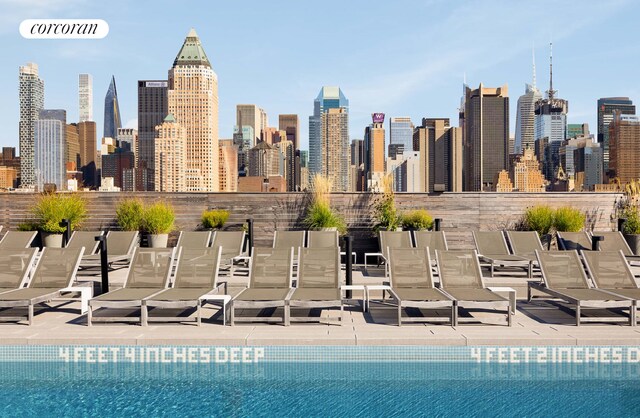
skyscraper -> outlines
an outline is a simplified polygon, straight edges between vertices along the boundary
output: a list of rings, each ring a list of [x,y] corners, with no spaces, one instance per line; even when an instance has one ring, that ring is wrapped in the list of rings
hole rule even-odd
[[[79,122],[89,121],[93,121],[93,80],[91,74],[79,74]]]
[[[148,182],[144,190],[155,190],[154,182],[155,178],[154,170],[155,166],[155,149],[154,145],[155,137],[155,127],[161,124],[168,113],[167,93],[168,83],[166,80],[138,80],[138,140],[137,159],[139,167],[146,167],[149,171],[147,178]]]
[[[117,129],[122,127],[115,80],[113,75],[107,92],[105,96],[104,115],[104,128],[103,137],[117,138]]]
[[[341,107],[339,108],[330,108],[321,114],[320,122],[321,132],[321,166],[320,173],[331,180],[332,187],[332,191],[347,191],[349,186],[348,182],[349,176],[349,154],[348,113],[346,108]]]
[[[542,99],[542,95],[540,91],[536,86],[535,56],[533,56],[533,73],[532,84],[525,84],[525,93],[518,98],[517,107],[516,128],[514,150],[514,154],[523,154],[525,149],[534,149],[535,135],[535,105],[538,100]]]
[[[554,182],[559,165],[559,149],[562,143],[566,139],[567,129],[567,123],[568,101],[555,97],[557,91],[553,90],[553,80],[552,53],[550,53],[550,86],[547,92],[547,98],[538,100],[535,105],[535,140],[537,141],[547,137],[547,145],[542,154],[543,172],[547,180]]]
[[[220,162],[219,167],[220,189],[221,192],[237,192],[238,180],[238,149],[234,144],[232,139],[219,139],[219,160]]]
[[[274,146],[269,145],[267,142],[259,142],[257,145],[248,151],[249,167],[248,176],[253,177],[260,177],[281,176],[281,154],[279,149]]]
[[[402,152],[404,151],[408,152],[413,151],[413,137],[414,125],[409,117],[390,117],[389,144],[389,150],[388,155],[392,155],[392,148],[394,148],[394,154],[399,151],[399,146],[402,145]]]
[[[633,115],[637,112],[635,106],[631,100],[627,97],[610,97],[608,98],[600,98],[597,102],[597,118],[598,125],[597,136],[597,140],[603,148],[604,162],[604,170],[606,173],[609,169],[609,152],[609,125],[613,119],[613,112],[618,111],[623,115]]]
[[[614,111],[613,119],[609,125],[609,135],[610,153],[609,172],[610,178],[617,178],[622,185],[626,184],[633,180],[640,178],[640,117],[635,115],[627,115],[623,114],[619,111]]]
[[[313,115],[309,117],[309,173],[312,178],[317,173],[326,173],[327,161],[323,160],[323,156],[329,155],[326,153],[327,141],[326,143],[327,136],[323,134],[323,127],[321,121],[322,114],[328,112],[329,109],[344,109],[343,116],[340,116],[347,122],[346,144],[345,146],[348,150],[348,116],[349,102],[341,91],[339,87],[324,86],[314,101],[314,111]],[[336,182],[333,186],[336,187]]]
[[[278,129],[286,131],[287,140],[291,141],[293,143],[294,149],[300,149],[299,124],[299,118],[297,114],[279,114],[279,124]]]
[[[374,113],[372,116],[372,124],[365,128],[364,139],[365,154],[364,169],[366,180],[367,191],[380,191],[381,181],[385,174],[385,142],[384,113]]]
[[[34,134],[34,158],[35,178],[38,192],[44,190],[44,184],[55,184],[58,190],[66,190],[66,170],[65,166],[66,160],[65,150],[66,130],[66,111],[58,109],[49,110],[45,109],[40,111],[39,118],[35,123]]]
[[[281,165],[281,171],[286,183],[286,191],[296,191],[295,175],[296,173],[295,167],[296,159],[296,153],[292,141],[286,140],[286,139],[276,143],[274,147],[279,150],[282,164]]]
[[[417,151],[419,160],[418,165],[420,172],[419,192],[441,192],[445,191],[458,192],[462,191],[462,128],[450,127],[450,122],[448,118],[423,118],[421,126],[415,128],[413,139],[413,148]],[[405,155],[410,154],[405,151]]]
[[[157,191],[164,192],[182,192],[186,190],[186,180],[184,167],[186,164],[187,132],[185,128],[178,124],[172,114],[168,114],[164,119],[163,123],[155,127],[155,156],[156,166],[154,183]]]
[[[19,141],[21,187],[30,187],[35,185],[34,150],[34,126],[44,105],[44,82],[38,77],[38,66],[34,63],[28,63],[24,66],[21,66],[19,72],[19,101],[20,105],[19,126]]]
[[[260,138],[261,133],[263,129],[267,128],[267,116],[264,110],[256,105],[252,104],[238,104],[236,107],[236,126],[242,127],[247,125],[253,129],[254,137],[247,149],[253,148],[257,143]]]
[[[509,110],[509,101],[507,84],[497,88],[484,87],[482,82],[478,89],[473,90],[465,86],[463,138],[464,184],[464,191],[475,191],[492,190],[496,176],[501,170],[506,170],[508,166]]]
[[[213,192],[219,190],[218,105],[218,79],[203,49],[200,39],[193,28],[191,29],[175,59],[173,66],[169,71],[168,112],[174,115],[177,122],[186,129],[186,191],[199,192]]]
[[[80,164],[78,168],[82,172],[84,185],[87,187],[98,187],[98,182],[96,177],[97,163],[97,150],[96,123],[93,121],[85,121],[77,124],[78,136],[80,152]]]

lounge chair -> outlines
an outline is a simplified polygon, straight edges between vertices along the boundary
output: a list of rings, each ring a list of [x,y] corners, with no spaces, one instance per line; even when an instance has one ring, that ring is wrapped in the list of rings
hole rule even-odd
[[[274,233],[273,248],[281,249],[294,248],[294,264],[297,264],[298,254],[298,249],[304,247],[306,239],[306,231],[280,231],[276,230]]]
[[[440,282],[442,290],[456,300],[453,324],[458,325],[458,307],[468,308],[487,307],[495,309],[506,309],[507,325],[511,326],[514,307],[509,300],[497,294],[485,287],[477,253],[473,251],[436,251]]]
[[[142,316],[147,312],[142,310],[141,317],[93,317],[93,310],[101,308],[141,308],[142,300],[150,297],[166,289],[168,285],[175,248],[136,248],[131,263],[123,288],[108,292],[93,298],[89,302],[87,323],[90,327],[95,321],[106,322],[136,322],[145,323],[147,319]]]
[[[236,294],[230,304],[230,324],[234,326],[236,321],[243,321],[248,322],[257,321],[289,323],[288,310],[284,309],[289,296],[293,291],[291,287],[293,264],[293,247],[289,248],[253,248],[250,270],[250,278],[249,287]],[[236,317],[235,309],[245,309],[278,308],[283,307],[284,313],[283,317]]]
[[[365,270],[367,266],[367,258],[374,256],[378,257],[378,266],[381,264],[380,259],[385,263],[385,276],[388,276],[388,257],[387,253],[389,248],[413,248],[413,245],[411,235],[411,231],[379,231],[379,238],[380,252],[376,253],[365,253],[364,262],[365,260]]]
[[[633,300],[632,325],[636,326],[636,315],[638,303],[640,299],[640,289],[628,264],[624,254],[621,250],[617,251],[599,251],[585,251],[581,253],[590,276],[597,289]]]
[[[18,249],[29,248],[33,240],[37,235],[37,231],[7,231],[0,242],[0,249]]]
[[[340,324],[342,324],[343,306],[340,273],[341,275],[339,248],[333,248],[300,248],[300,260],[297,286],[289,297],[285,309],[290,313],[285,315],[290,321],[307,322],[318,322],[318,318],[300,317],[291,317],[290,308],[323,308],[340,307]],[[284,325],[290,325],[287,321]]]
[[[389,249],[390,279],[391,290],[389,292],[397,305],[398,309],[398,326],[402,326],[402,308],[422,308],[426,309],[447,308],[451,310],[449,320],[453,325],[455,313],[455,304],[453,298],[434,287],[430,256],[426,248],[403,249],[397,248]],[[436,318],[418,317],[404,318],[404,322],[415,322],[434,321]],[[443,320],[440,316],[437,320]]]
[[[307,234],[308,243],[307,244],[307,248],[339,248],[339,236],[338,231],[308,231]]]
[[[103,231],[74,231],[66,245],[66,248],[80,248],[84,246],[85,250],[84,257],[95,254],[99,244],[95,237],[103,235]]]
[[[142,318],[144,318],[142,325],[147,325],[148,321],[161,322],[179,322],[196,321],[197,325],[201,325],[201,316],[202,296],[218,291],[218,271],[222,247],[194,248],[182,247],[179,252],[174,284],[172,288],[164,290],[142,300]],[[197,312],[196,318],[184,317],[169,317],[165,316],[149,317],[148,312],[148,307],[155,308],[194,308]]]
[[[413,231],[416,248],[429,248],[429,254],[432,264],[435,264],[436,259],[435,252],[436,250],[443,251],[447,251],[448,247],[444,231],[434,231],[420,230],[420,231]]]
[[[531,259],[535,259],[535,250],[544,251],[544,248],[536,231],[506,231],[507,236],[512,250],[512,254],[525,257]]]
[[[108,265],[109,269],[114,270],[114,269],[128,267],[133,255],[134,249],[138,246],[139,235],[138,231],[109,231],[106,235],[107,243]],[[101,262],[100,254],[92,254],[83,258],[80,268],[83,269],[100,268]]]
[[[30,271],[31,271],[38,252],[38,248],[29,248],[25,249],[0,249],[0,294],[10,291],[22,288],[28,280]]]
[[[220,270],[229,270],[229,273],[232,277],[234,274],[235,262],[242,260],[244,255],[245,237],[245,231],[215,231],[213,235],[211,247],[222,247],[222,252],[220,262]]]
[[[585,231],[577,232],[563,232],[557,231],[558,245],[559,250],[567,250],[565,251],[574,250],[578,251],[587,250],[591,250],[592,247],[590,235]]]
[[[528,257],[521,255],[514,255],[510,253],[502,231],[473,231],[473,237],[480,259],[487,263],[490,268],[490,277],[494,277],[495,267],[513,267],[524,268],[527,273],[527,277],[531,278],[533,262],[535,259],[534,255]]]
[[[32,274],[28,286],[0,294],[0,308],[27,307],[28,311],[26,316],[12,317],[0,317],[0,321],[19,321],[27,318],[29,326],[33,323],[34,309],[35,305],[55,299],[61,296],[63,290],[71,286],[78,268],[83,252],[83,248],[78,249],[58,248],[45,248],[40,255],[39,261]]]
[[[620,231],[615,231],[599,232],[593,231],[590,236],[601,236],[605,239],[599,241],[599,249],[602,251],[613,252],[622,251],[627,261],[637,266],[640,262],[640,256],[634,254],[624,237]]]
[[[211,240],[211,231],[181,231],[179,235],[176,247],[191,248],[203,248],[208,247]]]
[[[625,297],[614,295],[598,289],[590,288],[583,266],[577,251],[573,250],[546,252],[536,251],[542,273],[543,283],[529,282],[528,293],[528,301],[532,300],[532,288],[564,301],[571,305],[575,310],[576,325],[580,326],[581,322],[591,321],[595,318],[582,318],[581,312],[583,308],[626,308],[630,309],[629,320],[630,325],[634,321],[632,309],[633,301]],[[596,320],[601,319],[599,316]]]

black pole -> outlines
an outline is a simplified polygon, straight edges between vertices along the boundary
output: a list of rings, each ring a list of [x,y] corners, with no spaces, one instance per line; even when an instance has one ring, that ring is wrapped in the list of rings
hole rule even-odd
[[[107,251],[107,239],[105,234],[100,236],[96,236],[94,240],[99,241],[99,246],[101,265],[101,294],[107,293],[109,290],[108,262]]]
[[[442,218],[435,218],[434,221],[434,231],[440,231]]]
[[[252,217],[246,220],[246,221],[248,225],[248,252],[249,256],[252,256],[252,252],[254,239],[253,222],[253,221]]]
[[[600,249],[600,241],[604,240],[604,236],[597,236],[595,235],[591,237],[592,244],[592,248],[590,248],[594,251],[599,251]]]
[[[345,268],[346,272],[346,285],[352,285],[352,244],[351,237],[348,235],[344,237],[345,242],[346,262]],[[346,298],[351,300],[352,296],[352,290],[346,290]]]
[[[626,222],[626,218],[618,218],[617,223],[617,230],[621,232],[623,231],[624,223]]]
[[[71,234],[71,225],[69,219],[62,219],[62,221],[58,224],[66,230],[63,232],[62,243],[63,248],[66,247],[68,242],[69,242]]]

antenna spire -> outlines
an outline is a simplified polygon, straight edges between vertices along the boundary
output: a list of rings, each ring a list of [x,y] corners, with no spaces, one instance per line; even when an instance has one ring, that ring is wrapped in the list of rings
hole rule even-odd
[[[533,47],[532,50],[532,64],[533,73],[532,82],[532,86],[535,90],[536,86],[536,73],[535,54],[535,47]]]
[[[550,42],[550,85],[548,93],[548,96],[549,100],[553,100],[556,92],[553,88],[553,81],[552,60],[552,42]]]

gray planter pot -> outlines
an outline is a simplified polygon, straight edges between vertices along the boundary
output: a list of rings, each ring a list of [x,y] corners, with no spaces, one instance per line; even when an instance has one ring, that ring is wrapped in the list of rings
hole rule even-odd
[[[635,255],[640,255],[640,234],[623,234],[623,235],[629,246]]]
[[[41,232],[42,245],[45,247],[54,248],[62,248],[63,234],[51,233]]]
[[[148,238],[148,244],[149,248],[166,248],[168,243],[168,239],[169,235],[167,234],[149,234],[147,238]]]

